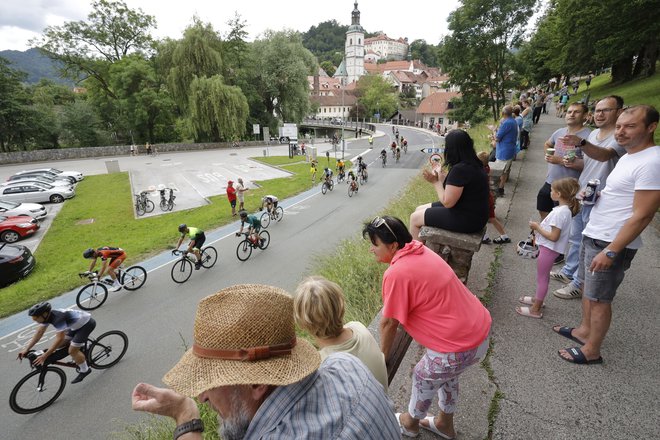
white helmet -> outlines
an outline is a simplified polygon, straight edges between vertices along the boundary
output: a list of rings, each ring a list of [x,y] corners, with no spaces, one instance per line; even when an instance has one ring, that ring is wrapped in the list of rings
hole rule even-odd
[[[518,242],[517,250],[517,254],[524,258],[529,259],[536,259],[539,254],[539,249],[537,245],[533,241],[531,237],[526,240]]]

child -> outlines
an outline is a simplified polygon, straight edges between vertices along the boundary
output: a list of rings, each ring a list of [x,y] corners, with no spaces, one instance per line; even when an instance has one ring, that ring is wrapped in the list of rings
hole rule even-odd
[[[344,297],[343,292],[339,285],[320,276],[313,276],[305,279],[297,287],[294,302],[294,314],[297,325],[304,330],[312,334],[319,348],[320,355],[323,360],[334,352],[348,352],[361,360],[383,386],[386,393],[388,388],[387,374],[384,356],[374,338],[366,327],[361,322],[350,322],[343,326],[344,308]]]
[[[528,226],[535,232],[537,244],[539,248],[539,255],[537,261],[537,288],[535,297],[527,296],[519,298],[520,302],[531,307],[516,306],[516,311],[519,315],[535,318],[542,318],[541,310],[548,288],[550,272],[556,257],[567,249],[570,232],[571,218],[578,213],[580,208],[579,202],[575,197],[580,189],[578,181],[574,178],[563,178],[553,182],[551,186],[551,199],[559,203],[541,223],[530,221]]]
[[[495,200],[492,191],[489,190],[489,217],[488,222],[492,224],[498,232],[500,236],[492,240],[488,237],[488,232],[486,232],[482,240],[482,244],[491,244],[489,243],[501,244],[510,243],[511,241],[506,232],[501,222],[497,218],[495,214]],[[479,152],[477,155],[482,162],[484,166],[486,173],[490,175],[489,158],[489,154],[485,152]]]

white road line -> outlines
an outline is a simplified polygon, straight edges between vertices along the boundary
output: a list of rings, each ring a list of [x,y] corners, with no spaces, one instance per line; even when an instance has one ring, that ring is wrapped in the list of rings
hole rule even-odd
[[[211,203],[209,199],[201,194],[199,190],[184,176],[186,175],[181,174],[182,179],[188,183],[200,196],[201,197],[208,203]]]

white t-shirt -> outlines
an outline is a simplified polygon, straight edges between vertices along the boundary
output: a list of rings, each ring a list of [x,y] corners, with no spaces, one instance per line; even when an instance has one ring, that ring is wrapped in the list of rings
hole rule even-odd
[[[581,149],[571,145],[564,145],[560,138],[568,134],[568,127],[558,129],[554,132],[550,139],[555,151],[554,155],[561,158],[565,156],[569,150],[575,150],[576,156],[578,158],[584,158]],[[579,179],[581,171],[571,168],[566,167],[562,164],[558,164],[548,163],[548,169],[545,182],[550,184],[553,182],[562,178],[571,177]],[[587,138],[592,130],[586,127],[573,134],[581,138]]]
[[[583,157],[584,159],[584,166],[579,179],[580,186],[583,190],[587,185],[588,181],[592,179],[600,179],[600,184],[596,191],[600,191],[605,187],[608,176],[614,168],[620,157],[627,153],[624,148],[618,145],[614,137],[614,132],[609,136],[602,140],[597,139],[600,132],[600,128],[590,133],[588,139],[589,143],[605,148],[614,149],[618,156],[607,161],[603,162],[593,159],[585,153]]]
[[[584,230],[583,235],[596,239],[608,242],[613,241],[626,221],[632,216],[632,211],[635,190],[660,190],[660,146],[657,145],[633,154],[625,154],[619,161],[609,176],[606,187],[602,192],[591,213],[589,222]],[[625,247],[632,249],[639,249],[642,244],[640,235]]]
[[[561,230],[558,240],[553,242],[544,237],[539,233],[536,234],[536,241],[537,245],[542,246],[562,254],[566,252],[569,241],[572,214],[567,205],[559,205],[552,210],[541,223],[540,226],[544,231],[551,232],[553,226]]]

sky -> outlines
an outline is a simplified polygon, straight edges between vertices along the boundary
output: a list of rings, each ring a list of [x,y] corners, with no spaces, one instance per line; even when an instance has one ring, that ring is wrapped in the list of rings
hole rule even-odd
[[[248,40],[253,40],[268,29],[276,30],[289,29],[305,32],[312,26],[333,19],[343,25],[350,25],[354,0],[315,1],[311,0],[245,0],[236,2],[205,0],[123,0],[131,9],[139,9],[156,18],[157,28],[152,34],[155,38],[181,38],[183,30],[192,22],[192,17],[196,15],[204,22],[209,22],[222,36],[228,32],[227,22],[237,11],[247,24]],[[441,38],[447,34],[447,16],[460,5],[458,0],[444,0],[407,7],[405,2],[390,2],[379,0],[362,0],[357,3],[361,14],[361,23],[367,32],[383,31],[391,38],[425,39],[429,44],[438,44]],[[60,25],[68,21],[85,20],[91,9],[92,0],[0,0],[0,50],[25,50],[29,48],[28,40],[40,36],[45,27]],[[392,7],[393,3],[401,7]]]

